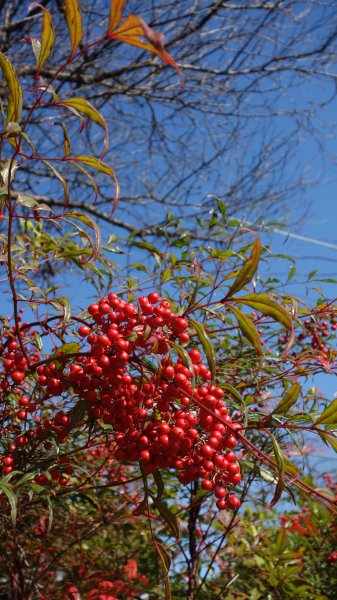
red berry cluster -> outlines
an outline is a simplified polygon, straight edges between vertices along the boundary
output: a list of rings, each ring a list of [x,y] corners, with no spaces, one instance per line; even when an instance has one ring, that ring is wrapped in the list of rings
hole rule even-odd
[[[337,551],[334,551],[332,554],[327,557],[327,566],[329,566],[331,568],[337,565]]]
[[[201,353],[195,347],[188,352],[177,346],[177,341],[184,344],[190,340],[187,320],[173,312],[168,301],[161,300],[155,291],[138,299],[138,306],[112,294],[87,308],[93,322],[79,327],[78,334],[83,340],[84,355],[71,360],[61,356],[57,362],[38,367],[39,382],[50,396],[60,394],[71,387],[86,406],[89,419],[110,425],[116,444],[116,459],[128,462],[140,462],[146,473],[151,473],[158,468],[172,468],[179,471],[178,480],[184,484],[201,478],[203,489],[214,492],[219,509],[240,507],[240,499],[229,492],[229,487],[241,481],[240,468],[234,450],[237,444],[236,432],[241,429],[241,424],[232,422],[223,399],[224,391],[210,382],[211,374],[208,368],[201,360]],[[69,418],[59,412],[54,418],[45,420],[42,427],[55,431],[59,440],[66,436],[69,429]]]
[[[318,350],[324,354],[329,350],[326,344],[326,340],[333,332],[337,330],[337,323],[335,319],[335,313],[327,311],[321,316],[318,314],[304,320],[303,327],[303,331],[297,336],[297,341],[306,345],[310,346],[310,348]],[[289,340],[288,334],[279,335],[279,344],[286,344]]]

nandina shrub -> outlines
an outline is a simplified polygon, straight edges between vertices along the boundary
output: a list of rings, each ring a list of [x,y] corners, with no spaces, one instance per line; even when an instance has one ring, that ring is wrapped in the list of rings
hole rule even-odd
[[[72,49],[46,82],[41,74],[55,42],[51,13],[43,7],[41,42],[31,39],[37,63],[31,89],[23,91],[11,61],[0,53],[0,65],[7,88],[1,140],[1,224],[2,264],[7,277],[0,281],[9,301],[10,319],[3,317],[0,335],[1,517],[1,572],[4,594],[12,598],[102,597],[133,598],[145,589],[152,598],[169,597],[169,571],[174,571],[174,588],[191,599],[199,597],[225,540],[239,528],[238,509],[259,480],[264,504],[273,505],[295,487],[336,512],[336,498],[303,479],[302,466],[287,455],[289,444],[316,435],[336,451],[336,401],[330,403],[306,390],[306,378],[321,371],[335,372],[336,305],[321,299],[311,308],[256,277],[267,254],[256,232],[226,218],[226,207],[217,199],[215,212],[202,222],[211,246],[202,247],[169,217],[162,228],[163,246],[157,249],[150,235],[138,242],[133,234],[116,248],[114,236],[102,242],[98,226],[76,201],[72,207],[74,172],[89,178],[95,202],[107,181],[116,211],[120,188],[113,168],[102,160],[108,144],[107,125],[101,113],[84,98],[62,98],[55,90],[59,75],[102,44],[124,42],[154,53],[181,72],[164,49],[163,38],[139,17],[131,15],[120,24],[123,1],[112,1],[108,28],[97,40],[84,43],[80,8],[76,0],[65,2],[65,19]],[[39,195],[27,196],[19,187],[26,168],[53,177],[64,190],[64,203],[56,213]],[[95,300],[84,310],[72,308],[69,299],[59,291],[58,273],[70,268],[95,285]],[[80,136],[69,135],[68,120],[74,114],[85,127],[84,116],[104,131],[103,154],[84,155]],[[49,156],[48,142],[35,134],[37,125],[43,131],[46,115],[58,111],[65,116],[57,156]],[[109,260],[107,252],[127,251],[144,257],[144,263],[128,261],[128,277],[124,277],[123,267]],[[274,493],[267,498],[272,483]]]

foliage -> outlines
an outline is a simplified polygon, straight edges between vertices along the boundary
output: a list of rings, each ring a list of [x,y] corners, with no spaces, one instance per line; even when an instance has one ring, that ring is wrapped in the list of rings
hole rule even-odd
[[[1,479],[2,581],[4,598],[127,598],[135,598],[145,591],[152,598],[171,596],[193,599],[208,593],[208,575],[217,586],[218,566],[226,575],[220,548],[242,529],[249,545],[250,527],[238,521],[239,506],[256,488],[268,507],[299,492],[336,515],[336,495],[306,479],[305,465],[289,456],[290,444],[301,450],[304,440],[320,439],[331,451],[336,451],[337,405],[308,390],[307,379],[319,372],[336,372],[335,336],[337,307],[320,295],[314,307],[292,297],[267,271],[273,260],[254,231],[229,218],[226,206],[216,198],[212,212],[196,222],[210,242],[204,245],[173,215],[168,215],[159,230],[160,248],[152,232],[140,240],[133,233],[121,240],[114,233],[106,239],[91,216],[69,205],[78,191],[69,173],[80,173],[91,185],[93,206],[100,198],[102,177],[108,182],[112,212],[118,207],[119,185],[114,168],[102,158],[108,149],[108,126],[102,115],[86,98],[62,96],[56,85],[66,69],[86,58],[89,49],[122,42],[156,54],[180,73],[179,67],[164,48],[162,35],[149,27],[141,17],[130,15],[121,21],[124,2],[112,1],[108,29],[94,41],[84,39],[80,6],[76,0],[66,0],[64,25],[69,32],[70,50],[47,81],[41,75],[56,43],[52,14],[43,6],[41,39],[31,39],[36,62],[32,87],[24,89],[9,58],[0,54],[0,65],[7,88],[3,111],[1,175],[1,260],[3,293],[9,301],[11,317],[1,316]],[[55,190],[40,182],[42,194],[28,195],[21,187],[20,171],[42,167],[64,192],[63,204],[57,209],[44,198]],[[103,136],[102,155],[83,153],[80,136],[73,136],[68,126],[69,111],[81,120],[81,131],[92,120]],[[66,273],[95,287],[95,299],[87,308],[75,306],[61,288],[61,277]],[[57,110],[62,115],[55,123],[62,130],[61,144],[40,147],[40,129]],[[299,583],[289,578],[283,592],[289,595]],[[256,593],[271,593],[268,586]]]

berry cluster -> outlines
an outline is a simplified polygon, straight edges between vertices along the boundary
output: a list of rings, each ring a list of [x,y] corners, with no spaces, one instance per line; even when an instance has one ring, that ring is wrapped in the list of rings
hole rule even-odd
[[[335,318],[336,316],[334,312],[326,312],[322,313],[323,317],[318,314],[304,320],[302,332],[297,336],[297,341],[313,349],[318,350],[323,354],[328,352],[328,348],[326,342],[327,338],[334,332],[337,330],[337,323]],[[281,345],[286,344],[289,340],[288,334],[286,332],[284,335],[280,335],[278,340]]]
[[[337,565],[337,551],[334,551],[332,554],[327,557],[327,566],[329,566],[331,568]]]
[[[71,360],[58,356],[57,362],[38,366],[39,385],[44,386],[46,394],[56,395],[72,388],[85,405],[90,420],[110,425],[116,444],[115,456],[119,461],[134,462],[139,461],[146,473],[151,473],[158,468],[170,468],[178,470],[179,481],[184,485],[201,477],[203,489],[214,492],[219,509],[240,507],[240,499],[228,491],[231,485],[236,485],[241,481],[240,468],[234,450],[237,444],[236,432],[241,429],[241,425],[233,422],[223,401],[224,393],[222,389],[212,384],[210,371],[202,361],[200,352],[194,348],[188,352],[176,344],[190,342],[187,320],[172,311],[169,302],[160,299],[156,291],[138,299],[138,306],[113,294],[88,307],[93,323],[79,326],[78,333],[83,341],[83,355]],[[60,442],[65,438],[69,429],[69,417],[59,411],[53,419],[46,419],[40,427],[55,431]]]

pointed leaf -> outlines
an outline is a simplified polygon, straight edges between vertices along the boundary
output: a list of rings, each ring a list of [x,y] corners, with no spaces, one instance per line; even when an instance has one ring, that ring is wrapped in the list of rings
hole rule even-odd
[[[91,218],[84,214],[76,211],[69,211],[71,212],[64,213],[64,217],[68,219],[69,218],[81,221],[83,223],[94,231],[95,235],[96,245],[95,243],[94,253],[92,258],[95,259],[97,258],[101,244],[101,235],[100,230],[98,226]]]
[[[74,342],[68,342],[70,343],[66,343],[59,347],[52,353],[51,357],[57,356],[60,354],[65,355],[78,353],[80,349],[80,345],[78,343]]]
[[[135,15],[130,15],[118,29],[108,32],[108,38],[123,41],[128,44],[138,47],[156,54],[162,58],[162,60],[174,68],[177,72],[182,86],[183,86],[183,81],[181,71],[176,63],[169,53],[167,53],[164,47],[164,35],[160,32],[158,32],[149,27],[143,19]],[[149,43],[143,42],[140,38],[145,37]]]
[[[330,405],[326,408],[320,416],[315,422],[316,426],[318,424],[337,424],[337,397],[336,399],[332,401]]]
[[[109,23],[108,28],[108,32],[110,32],[117,27],[121,20],[123,8],[124,8],[125,0],[111,0],[110,11]]]
[[[73,55],[78,47],[83,35],[82,24],[82,18],[80,10],[78,0],[65,0],[65,8],[66,20],[70,38],[71,46],[71,55]]]
[[[203,325],[197,321],[189,317],[189,321],[196,332],[203,347],[208,363],[208,365],[212,375],[212,378],[214,378],[216,367],[214,349],[212,344],[207,334]]]
[[[236,318],[240,329],[246,339],[254,346],[259,355],[263,353],[259,335],[251,318],[240,310],[232,306],[227,307],[232,311]]]
[[[287,413],[290,408],[295,404],[297,400],[301,390],[301,386],[295,382],[291,387],[286,393],[284,397],[272,412],[272,413],[280,414]]]
[[[261,294],[251,294],[243,296],[239,298],[232,298],[232,300],[238,303],[242,303],[267,316],[271,317],[282,324],[286,329],[293,330],[293,325],[292,318],[289,312],[281,305],[277,302],[271,299],[271,297],[267,294],[263,293]]]
[[[42,26],[41,41],[37,48],[36,43],[34,48],[33,38],[32,40],[33,48],[35,56],[36,56],[38,73],[48,58],[51,52],[51,50],[54,44],[55,38],[51,14],[49,12],[46,8],[37,2],[33,2],[29,7],[31,9],[37,7],[43,11]]]
[[[159,499],[162,497],[164,490],[164,483],[160,472],[157,468],[153,473],[153,477],[157,487],[157,499]]]
[[[158,555],[160,559],[164,575],[165,589],[165,600],[171,600],[171,595],[170,584],[168,574],[171,564],[171,560],[165,548],[160,542],[154,541],[153,544]]]
[[[89,102],[83,98],[77,98],[73,97],[63,101],[58,102],[57,105],[65,106],[78,112],[83,114],[93,121],[103,129],[105,133],[104,146],[104,152],[106,152],[108,145],[108,132],[107,125],[105,120],[99,111]]]
[[[159,498],[152,497],[153,502],[161,516],[164,520],[169,529],[176,539],[179,540],[179,529],[177,519],[175,514],[171,512],[167,505],[158,499]]]
[[[119,186],[114,170],[108,165],[102,161],[90,156],[82,155],[74,156],[67,157],[66,161],[77,162],[88,165],[93,168],[97,171],[105,174],[111,177],[114,182],[115,189],[115,193],[113,203],[113,208],[112,213],[115,209],[119,198]]]
[[[9,91],[7,97],[7,110],[6,123],[13,122],[19,122],[22,110],[23,95],[21,86],[16,75],[15,70],[10,61],[6,58],[4,54],[0,52],[0,68],[7,85]]]
[[[11,509],[11,516],[13,525],[17,524],[16,523],[17,515],[17,502],[15,494],[13,493],[13,489],[11,485],[4,483],[0,480],[0,491],[2,491],[6,496],[9,502]]]
[[[235,293],[239,291],[247,284],[251,282],[256,272],[258,267],[261,250],[261,245],[260,240],[256,237],[252,250],[250,257],[246,260],[243,266],[239,272],[234,282],[229,289],[225,297],[225,301]]]
[[[70,195],[68,187],[66,181],[58,170],[53,164],[48,161],[41,159],[41,163],[42,162],[53,172],[56,177],[60,182],[64,190],[65,198],[65,208],[67,208],[70,199]]]

